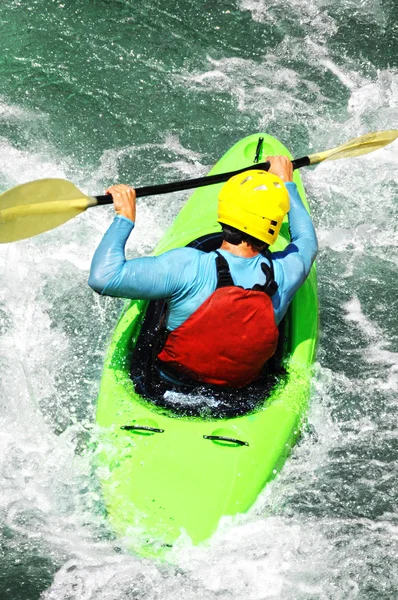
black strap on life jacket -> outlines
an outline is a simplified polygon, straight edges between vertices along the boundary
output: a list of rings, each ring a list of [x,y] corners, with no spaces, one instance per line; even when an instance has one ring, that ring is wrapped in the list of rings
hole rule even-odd
[[[278,286],[274,279],[274,272],[271,252],[267,251],[266,256],[270,263],[270,265],[261,262],[261,268],[266,277],[265,285],[255,284],[251,289],[254,291],[262,291],[271,297],[276,293]],[[217,284],[216,289],[229,286],[233,286],[235,285],[232,278],[227,260],[218,252],[216,251],[217,256],[216,258],[217,280]]]
[[[235,286],[232,278],[227,260],[218,252],[216,251],[217,256],[216,258],[217,280],[217,284],[216,289],[223,288],[221,287]]]

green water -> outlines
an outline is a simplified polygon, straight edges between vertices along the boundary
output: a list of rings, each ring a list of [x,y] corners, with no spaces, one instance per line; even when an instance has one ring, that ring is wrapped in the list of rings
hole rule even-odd
[[[71,600],[234,599],[245,600],[388,599],[397,597],[397,467],[396,402],[398,387],[397,280],[397,144],[373,155],[319,166],[303,173],[320,243],[318,262],[321,311],[321,333],[310,419],[317,434],[305,438],[277,480],[264,492],[251,513],[235,522],[225,522],[206,548],[194,548],[182,537],[174,556],[174,566],[160,566],[131,555],[107,528],[100,496],[85,448],[93,432],[95,400],[107,340],[121,308],[121,301],[95,297],[86,284],[92,254],[113,216],[111,207],[88,212],[59,229],[30,240],[0,248],[0,483],[0,599],[10,600]],[[298,156],[332,147],[364,132],[398,127],[398,17],[394,0],[314,0],[169,1],[3,0],[0,6],[0,190],[41,177],[66,177],[91,194],[100,194],[110,182],[125,181],[137,186],[202,175],[237,139],[262,129],[280,138]],[[138,223],[128,247],[129,256],[150,252],[187,197],[183,194],[139,200]]]

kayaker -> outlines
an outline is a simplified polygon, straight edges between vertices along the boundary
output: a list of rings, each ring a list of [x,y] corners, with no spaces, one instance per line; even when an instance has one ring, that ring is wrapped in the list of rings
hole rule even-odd
[[[125,260],[125,246],[136,220],[136,197],[133,187],[122,184],[112,186],[105,191],[113,197],[116,216],[93,256],[89,284],[99,294],[134,299],[166,299],[168,307],[166,318],[167,339],[158,356],[160,372],[165,379],[179,374],[205,384],[241,388],[260,378],[263,364],[275,353],[278,339],[278,328],[295,293],[307,277],[317,252],[317,240],[311,219],[303,204],[293,179],[292,163],[286,156],[267,157],[271,166],[268,172],[251,170],[232,178],[222,187],[219,197],[218,218],[223,230],[223,241],[219,251],[207,253],[191,248],[178,248],[155,257],[145,257]],[[284,251],[269,253],[268,248],[276,239],[287,211],[289,215],[291,242]]]

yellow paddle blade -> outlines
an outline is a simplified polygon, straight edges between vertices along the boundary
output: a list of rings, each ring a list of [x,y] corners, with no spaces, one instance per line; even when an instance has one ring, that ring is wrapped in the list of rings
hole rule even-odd
[[[358,156],[375,151],[394,141],[398,136],[398,130],[387,130],[383,131],[369,133],[353,139],[346,143],[332,149],[314,154],[308,156],[311,165],[332,159],[334,160],[344,158],[349,158]]]
[[[60,179],[43,179],[19,185],[5,192],[0,195],[0,243],[7,243],[32,237],[54,228],[70,220],[96,203],[96,201],[82,193],[75,185],[68,181]]]

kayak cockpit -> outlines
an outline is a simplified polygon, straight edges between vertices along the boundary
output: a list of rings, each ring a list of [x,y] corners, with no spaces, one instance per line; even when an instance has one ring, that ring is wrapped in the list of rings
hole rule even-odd
[[[279,341],[276,353],[264,366],[261,379],[240,390],[205,384],[181,376],[174,372],[166,371],[163,365],[160,371],[157,356],[161,348],[164,331],[163,323],[167,307],[166,300],[155,300],[149,302],[137,341],[131,358],[131,377],[137,393],[141,396],[157,405],[176,412],[194,416],[206,414],[219,417],[228,417],[246,413],[256,409],[265,401],[285,371],[282,364],[286,350],[285,335],[285,318],[279,327]],[[203,236],[191,242],[188,246],[205,252],[217,250],[222,244],[222,232]],[[187,395],[191,400],[194,396],[196,401],[186,402]]]

